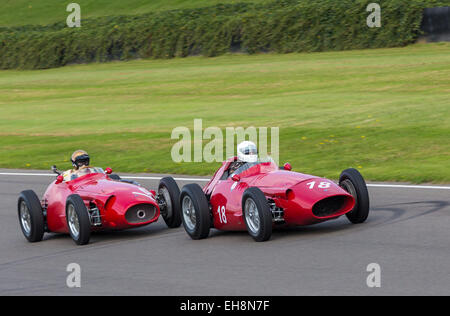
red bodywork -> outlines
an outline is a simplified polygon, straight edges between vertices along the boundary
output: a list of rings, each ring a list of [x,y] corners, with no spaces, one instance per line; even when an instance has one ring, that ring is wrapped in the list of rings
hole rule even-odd
[[[58,183],[58,181],[54,181],[48,188],[42,200],[43,207],[46,212],[46,219],[49,232],[65,233],[69,232],[66,219],[66,201],[68,196],[72,194],[78,194],[84,201],[88,210],[94,206],[98,208],[101,216],[101,225],[93,226],[92,231],[107,230],[118,230],[147,225],[157,220],[160,214],[160,210],[154,195],[142,187],[132,184],[112,180],[106,174],[100,173],[94,173],[85,175],[71,181]],[[137,205],[142,205],[151,210],[151,214],[141,222],[135,221],[128,221],[126,215],[128,210]]]
[[[276,208],[283,211],[283,220],[278,221],[280,225],[289,226],[298,226],[309,225],[340,217],[353,209],[355,205],[354,197],[330,180],[305,174],[290,171],[282,170],[273,162],[260,163],[239,174],[239,181],[234,181],[230,178],[226,179],[221,179],[224,173],[236,158],[232,158],[224,162],[211,180],[203,189],[210,201],[212,208],[214,227],[221,230],[246,230],[242,209],[242,198],[246,189],[250,187],[257,187],[263,192],[270,202],[275,203]],[[331,214],[320,216],[313,214],[313,207],[319,202],[332,197],[338,197],[340,206]],[[223,216],[218,216],[221,211]]]

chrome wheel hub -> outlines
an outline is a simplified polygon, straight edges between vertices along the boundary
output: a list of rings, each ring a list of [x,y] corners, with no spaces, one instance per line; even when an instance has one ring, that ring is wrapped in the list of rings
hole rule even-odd
[[[195,209],[193,205],[193,203],[190,197],[186,195],[183,199],[182,204],[182,209],[183,217],[187,227],[190,231],[194,231],[196,224],[196,220]]]
[[[245,203],[245,210],[244,208],[246,221],[249,229],[253,234],[258,234],[260,229],[260,219],[258,210],[256,205],[254,201],[250,198],[248,198]]]
[[[22,201],[20,207],[20,218],[21,224],[26,235],[29,236],[31,233],[31,216],[28,208],[25,202],[26,201]]]
[[[78,239],[80,231],[80,226],[79,221],[75,208],[72,204],[69,204],[67,212],[68,221],[68,225],[74,239]]]

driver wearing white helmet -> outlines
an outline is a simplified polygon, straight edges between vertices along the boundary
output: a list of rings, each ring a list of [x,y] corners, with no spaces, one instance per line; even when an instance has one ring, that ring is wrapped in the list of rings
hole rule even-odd
[[[230,166],[228,170],[228,175],[231,176],[235,171],[243,166],[248,163],[254,163],[258,161],[258,153],[256,145],[253,142],[249,141],[242,141],[237,147],[237,157],[238,159],[230,164]]]

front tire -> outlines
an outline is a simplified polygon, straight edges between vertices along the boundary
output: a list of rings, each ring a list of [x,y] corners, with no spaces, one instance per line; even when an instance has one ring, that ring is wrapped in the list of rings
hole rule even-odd
[[[341,187],[353,196],[355,200],[355,207],[349,212],[346,215],[350,222],[354,224],[364,223],[368,219],[370,205],[369,200],[369,196],[366,184],[364,179],[358,170],[351,168],[343,171],[340,176],[339,181],[339,186]]]
[[[20,226],[23,233],[26,239],[30,242],[38,242],[42,240],[44,233],[45,228],[44,227],[45,223],[44,216],[41,204],[39,199],[33,190],[27,190],[21,192],[18,202],[18,213]]]
[[[78,194],[74,194],[67,197],[66,208],[66,219],[69,232],[72,238],[77,245],[85,245],[89,243],[91,232],[91,224],[87,208],[82,199]]]
[[[184,186],[181,192],[180,200],[182,215],[183,226],[190,237],[195,240],[207,238],[208,237],[211,225],[211,219],[209,205],[208,201],[201,187],[197,184],[189,184]]]
[[[249,233],[257,242],[261,242],[269,240],[272,234],[272,214],[266,198],[263,192],[258,187],[250,187],[244,192],[242,200],[242,206],[243,214],[246,226]]]
[[[180,191],[178,186],[175,180],[171,177],[166,177],[161,179],[159,184],[158,191],[159,196],[164,199],[165,208],[162,212],[162,216],[166,224],[170,228],[177,228],[182,224],[181,216],[180,195]]]

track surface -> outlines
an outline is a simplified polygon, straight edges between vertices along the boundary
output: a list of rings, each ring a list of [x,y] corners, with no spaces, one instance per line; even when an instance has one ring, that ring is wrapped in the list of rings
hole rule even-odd
[[[33,189],[41,197],[52,178],[36,176],[0,176],[0,295],[238,295],[450,295],[450,191],[413,188],[394,188],[370,187],[371,214],[366,224],[352,225],[344,218],[314,226],[274,232],[270,242],[256,243],[245,233],[212,231],[210,238],[200,241],[191,241],[182,228],[169,230],[162,221],[140,229],[120,232],[94,234],[88,246],[77,247],[68,236],[47,234],[43,243],[27,244],[20,230],[16,213],[17,196],[22,189]],[[74,262],[82,266],[81,288],[71,289],[66,286],[67,265]],[[381,288],[368,288],[366,266],[371,263],[378,263],[381,267]],[[156,188],[158,180],[139,180],[146,188]]]

